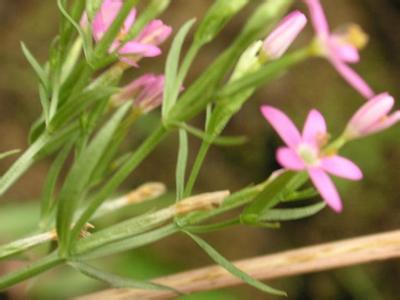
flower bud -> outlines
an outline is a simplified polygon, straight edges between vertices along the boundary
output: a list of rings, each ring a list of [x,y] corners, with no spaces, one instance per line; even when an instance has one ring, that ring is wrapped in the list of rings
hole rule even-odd
[[[395,102],[394,98],[387,93],[383,93],[376,96],[363,105],[354,115],[346,127],[344,135],[346,139],[354,139],[375,133],[381,131],[390,127],[399,121],[400,121],[400,109],[389,115],[390,112]]]
[[[285,17],[278,25],[269,35],[264,41],[263,50],[263,54],[265,58],[270,60],[279,59],[287,50],[305,26],[307,22],[307,20],[304,14],[298,11],[294,11]]]

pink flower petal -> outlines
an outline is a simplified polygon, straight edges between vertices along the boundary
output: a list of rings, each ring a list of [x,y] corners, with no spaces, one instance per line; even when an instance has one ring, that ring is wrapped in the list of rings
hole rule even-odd
[[[322,170],[318,168],[313,168],[308,170],[309,175],[311,180],[319,192],[321,196],[328,205],[336,212],[342,212],[342,203],[339,195],[332,181],[326,173]]]
[[[351,161],[346,158],[340,156],[334,155],[336,156],[331,156],[325,157],[320,161],[321,165],[322,170],[323,169],[327,172],[339,177],[345,178],[351,180],[360,180],[363,176],[362,172],[357,165],[356,165]]]
[[[305,2],[308,6],[311,15],[311,19],[313,24],[313,26],[318,36],[323,39],[327,38],[330,34],[330,32],[327,20],[321,4],[319,0],[305,0]]]
[[[277,161],[286,169],[297,171],[303,170],[305,169],[305,165],[304,163],[295,151],[290,148],[286,147],[282,147],[278,149],[276,156]]]
[[[339,59],[334,57],[330,57],[329,59],[332,64],[335,68],[350,85],[358,91],[361,95],[367,99],[369,99],[374,96],[374,93],[367,83],[353,70],[345,63],[340,60]]]
[[[324,118],[320,112],[314,109],[309,113],[303,129],[303,141],[312,145],[318,148],[319,148],[321,140],[322,139],[326,136],[327,132],[327,128],[326,123]]]
[[[137,54],[141,56],[148,57],[153,57],[157,56],[161,54],[161,50],[156,46],[148,44],[142,44],[138,42],[132,41],[127,43],[122,47],[122,48],[118,50],[118,53],[124,55]]]
[[[301,137],[299,132],[291,120],[281,111],[275,108],[270,106],[265,105],[261,107],[261,111],[266,120],[267,120],[279,135],[281,138],[289,147],[294,148],[301,142]]]

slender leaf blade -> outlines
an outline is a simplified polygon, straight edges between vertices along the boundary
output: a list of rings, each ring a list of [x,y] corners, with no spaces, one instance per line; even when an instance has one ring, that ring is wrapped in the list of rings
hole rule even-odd
[[[199,237],[186,231],[184,231],[187,235],[191,237],[215,262],[233,275],[242,280],[248,284],[264,292],[275,295],[282,296],[288,295],[283,291],[278,290],[271,287],[252,277],[238,268],[214,249],[214,248],[205,241]]]
[[[135,279],[122,277],[115,274],[109,273],[92,266],[81,261],[72,261],[68,263],[68,264],[79,271],[83,274],[89,277],[106,283],[115,288],[130,288],[148,290],[166,290],[178,292],[172,288],[162,285],[154,283],[148,281],[144,281]]]

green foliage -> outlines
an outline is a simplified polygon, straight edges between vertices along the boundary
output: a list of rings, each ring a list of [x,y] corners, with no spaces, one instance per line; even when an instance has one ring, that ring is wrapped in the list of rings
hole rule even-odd
[[[216,263],[225,269],[233,275],[237,277],[245,282],[250,285],[266,293],[274,295],[282,296],[286,296],[286,293],[282,291],[273,288],[255,279],[246,273],[242,271],[216,251],[215,249],[206,242],[197,236],[190,233],[183,231],[188,235],[209,255],[212,260]]]
[[[42,191],[39,226],[33,234],[0,247],[0,260],[21,253],[56,239],[51,231],[56,227],[58,241],[55,251],[35,261],[25,268],[0,277],[0,289],[5,289],[26,279],[34,277],[58,265],[67,264],[89,277],[116,287],[164,290],[169,288],[146,281],[120,277],[103,271],[85,261],[116,254],[150,244],[181,231],[185,232],[217,263],[237,277],[262,291],[276,295],[285,294],[256,280],[236,267],[203,240],[191,233],[216,231],[235,225],[246,225],[272,227],[277,225],[269,222],[294,220],[311,216],[323,209],[323,203],[297,208],[275,208],[280,202],[306,199],[316,195],[313,189],[299,190],[309,178],[305,175],[288,172],[275,176],[260,184],[241,189],[226,198],[220,206],[205,205],[205,209],[178,216],[173,208],[151,209],[110,225],[86,236],[86,227],[101,206],[172,131],[178,130],[179,140],[175,173],[176,189],[176,201],[190,195],[210,145],[234,146],[245,142],[245,137],[222,137],[222,132],[231,119],[258,88],[309,55],[308,47],[264,66],[258,58],[261,42],[256,40],[263,38],[283,15],[293,1],[289,0],[265,0],[257,7],[235,39],[191,85],[184,81],[202,47],[216,38],[230,20],[248,4],[248,0],[216,0],[199,23],[187,52],[183,49],[195,19],[187,21],[180,29],[173,40],[164,70],[166,77],[161,116],[155,114],[158,124],[135,150],[130,149],[121,157],[119,152],[130,130],[143,113],[137,108],[131,110],[132,102],[117,107],[111,100],[120,90],[119,86],[127,67],[115,53],[109,53],[110,46],[118,36],[126,18],[139,0],[126,0],[104,37],[94,45],[91,26],[83,28],[78,24],[85,11],[91,23],[103,1],[73,1],[57,0],[61,18],[59,34],[52,42],[48,61],[42,67],[23,43],[21,49],[39,80],[39,95],[43,112],[31,129],[29,147],[0,179],[0,195],[4,194],[35,162],[54,153],[54,159]],[[171,0],[152,0],[147,2],[131,30],[119,41],[124,43],[138,36],[143,28],[169,6]],[[188,181],[186,177],[189,153],[189,133],[203,141]],[[190,119],[206,111],[206,121],[203,131],[189,124]],[[230,216],[216,223],[209,221],[216,216],[222,216],[229,212]],[[241,216],[234,209],[246,206]],[[7,152],[0,155],[0,159],[16,153]],[[58,193],[57,183],[62,187]],[[179,95],[185,84],[185,91]]]
[[[70,261],[69,265],[81,272],[85,275],[89,277],[106,283],[115,288],[132,288],[148,290],[171,290],[177,292],[173,289],[165,286],[149,282],[130,278],[124,278],[101,270],[97,268],[85,263],[81,261]]]

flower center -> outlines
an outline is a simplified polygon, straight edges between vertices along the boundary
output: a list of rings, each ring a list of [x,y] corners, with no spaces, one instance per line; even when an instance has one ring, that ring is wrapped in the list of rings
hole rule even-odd
[[[349,24],[339,28],[335,33],[335,35],[339,40],[341,42],[344,44],[350,45],[354,47],[359,50],[362,50],[367,44],[369,40],[369,39],[368,35],[364,32],[360,26],[356,24]]]
[[[318,154],[312,147],[306,144],[301,144],[297,150],[298,155],[300,156],[307,166],[308,165],[317,165],[319,161]]]

